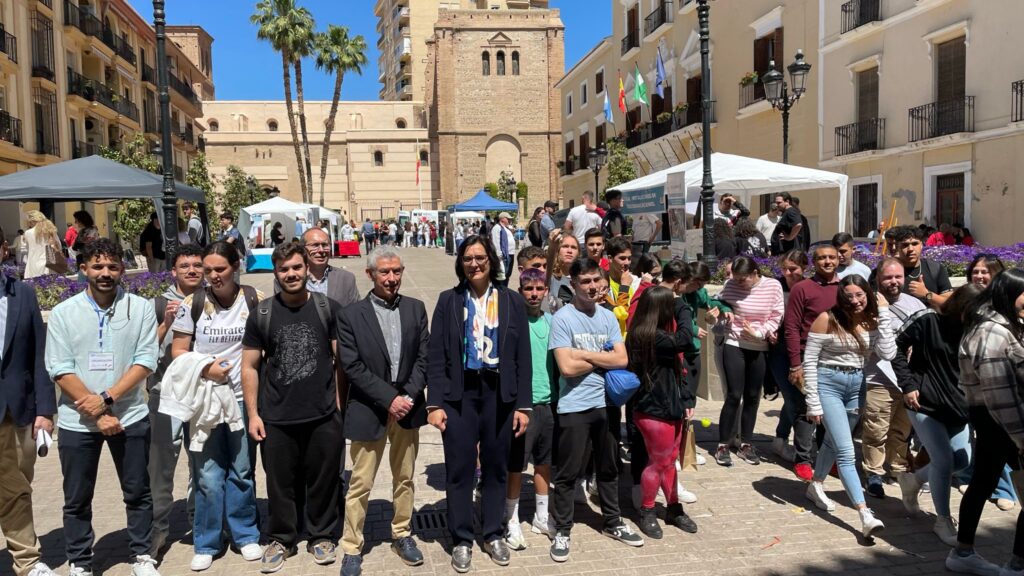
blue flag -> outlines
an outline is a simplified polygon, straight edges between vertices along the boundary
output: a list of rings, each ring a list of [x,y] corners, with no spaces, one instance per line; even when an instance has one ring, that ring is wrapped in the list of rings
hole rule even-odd
[[[660,97],[664,98],[664,87],[666,80],[666,74],[663,60],[659,47],[657,52],[656,71],[656,79],[655,84],[656,92]]]
[[[604,96],[604,106],[603,110],[605,117],[605,121],[610,124],[614,125],[614,119],[612,111],[608,97],[608,91],[605,85]]]

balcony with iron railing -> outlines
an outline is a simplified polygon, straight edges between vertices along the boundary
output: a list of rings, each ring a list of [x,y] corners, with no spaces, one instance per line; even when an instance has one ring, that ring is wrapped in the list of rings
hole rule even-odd
[[[206,139],[201,134],[197,139],[197,148],[200,153],[206,153]]]
[[[88,78],[76,72],[70,66],[67,70],[67,80],[68,84],[67,91],[69,95],[75,95],[90,101],[98,102],[115,111],[120,112],[117,107],[115,101],[117,99],[114,92],[104,84],[99,81]]]
[[[36,135],[36,142],[35,153],[56,157],[60,158],[60,153],[59,144],[55,141],[53,136],[49,136],[45,132],[37,130]],[[50,134],[56,134],[56,127],[52,125],[53,132]]]
[[[0,24],[0,53],[4,53],[11,62],[18,62],[17,41],[15,36],[9,33]]]
[[[154,68],[143,62],[142,67],[142,80],[155,86],[157,82],[156,72]]]
[[[115,35],[111,29],[103,29],[102,40],[107,46],[113,49],[116,54],[134,66],[137,62],[136,54],[134,50],[126,39]]]
[[[1020,122],[1024,121],[1024,80],[1019,80],[1011,84],[1011,122]]]
[[[22,147],[22,129],[21,120],[13,116],[6,111],[0,110],[0,141],[4,141],[18,147]]]
[[[98,155],[100,151],[100,146],[92,143],[76,141],[72,143],[72,155],[73,159],[83,158],[89,156]]]
[[[191,86],[174,75],[172,74],[168,74],[170,87],[195,105],[199,105],[199,99]]]
[[[194,130],[192,125],[188,124],[179,134],[180,139],[186,144],[190,146],[195,146]]]
[[[627,148],[633,148],[687,127],[702,122],[703,103],[699,102],[688,103],[685,108],[681,107],[669,113],[670,117],[664,117],[659,113],[660,121],[657,116],[654,121],[626,131],[625,142]],[[708,108],[709,116],[708,120],[712,123],[716,122],[715,101],[711,101]]]
[[[48,58],[43,54],[33,49],[32,77],[45,79],[51,82],[56,82],[56,75],[53,68],[52,55]]]
[[[741,109],[765,100],[765,94],[763,84],[758,79],[746,84],[740,84],[739,89],[739,100],[738,107]]]
[[[673,23],[675,12],[672,0],[662,0],[658,7],[645,18],[644,33],[645,37],[649,36],[659,29],[661,26]]]
[[[673,114],[673,130],[678,130],[688,126],[701,123],[703,119],[703,101],[687,102],[684,108],[676,109]],[[713,123],[717,122],[716,111],[716,101],[711,100],[708,107],[709,122]]]
[[[966,132],[974,132],[974,96],[966,96],[957,99],[935,102],[912,108],[908,111],[908,142],[911,143],[947,135]]]
[[[639,33],[635,30],[631,30],[622,38],[621,45],[621,53],[624,57],[630,50],[639,48],[640,43],[639,40]]]
[[[835,128],[835,156],[843,156],[871,150],[880,150],[885,148],[884,134],[885,128],[885,118],[874,118],[853,123]]]
[[[39,2],[48,8],[52,10],[53,9],[52,0],[39,0]]]
[[[870,23],[882,20],[881,0],[850,0],[842,5],[841,10],[841,33],[844,34],[848,32]]]
[[[87,10],[78,6],[69,0],[64,0],[64,25],[76,28],[86,35],[102,39],[104,29],[101,21]]]
[[[140,121],[139,111],[137,105],[123,96],[118,96],[114,102],[116,111],[123,116],[127,117],[136,122]]]

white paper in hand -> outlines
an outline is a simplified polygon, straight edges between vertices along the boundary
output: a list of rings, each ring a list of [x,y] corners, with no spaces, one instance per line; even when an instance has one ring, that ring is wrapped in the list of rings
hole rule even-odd
[[[43,457],[47,456],[50,447],[52,443],[52,437],[50,433],[45,430],[39,430],[36,436],[36,443],[37,453],[39,457]]]

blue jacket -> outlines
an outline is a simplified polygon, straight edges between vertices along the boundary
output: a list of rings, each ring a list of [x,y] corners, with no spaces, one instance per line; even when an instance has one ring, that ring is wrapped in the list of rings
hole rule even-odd
[[[6,276],[3,291],[7,299],[7,316],[2,345],[2,360],[0,364],[0,418],[4,418],[9,410],[16,426],[30,425],[37,416],[53,416],[56,412],[56,396],[54,384],[47,373],[44,362],[46,332],[34,288],[27,284]]]

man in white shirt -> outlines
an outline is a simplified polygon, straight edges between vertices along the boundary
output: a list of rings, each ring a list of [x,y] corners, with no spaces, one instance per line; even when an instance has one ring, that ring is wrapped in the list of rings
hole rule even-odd
[[[773,236],[776,225],[781,217],[781,213],[776,205],[772,205],[768,212],[760,216],[756,222],[756,228],[764,237],[766,239],[770,240]]]
[[[585,235],[588,230],[592,228],[600,228],[601,224],[601,217],[596,211],[596,205],[594,202],[594,193],[591,191],[585,191],[582,195],[582,204],[571,209],[568,214],[563,228],[568,232],[572,233],[577,239],[581,247],[585,245]]]
[[[493,246],[503,266],[503,284],[507,287],[512,269],[512,264],[515,253],[515,236],[510,224],[511,215],[506,212],[501,212],[498,218],[498,224],[492,227],[490,234]]]
[[[347,222],[341,227],[341,234],[342,240],[346,241],[350,241],[354,239],[354,226]]]
[[[639,246],[633,253],[646,253],[650,250],[651,243],[655,241],[663,224],[658,214],[639,214],[633,218],[632,239],[633,244]]]
[[[865,281],[870,279],[871,271],[868,266],[858,261],[854,258],[855,246],[853,237],[847,233],[838,233],[832,239],[831,244],[838,251],[839,259],[839,265],[837,268],[837,276],[841,279],[853,274],[859,274]]]
[[[736,197],[729,193],[725,193],[720,196],[719,201],[713,208],[713,213],[714,219],[723,219],[728,220],[732,224],[740,213],[739,209],[735,207]]]

